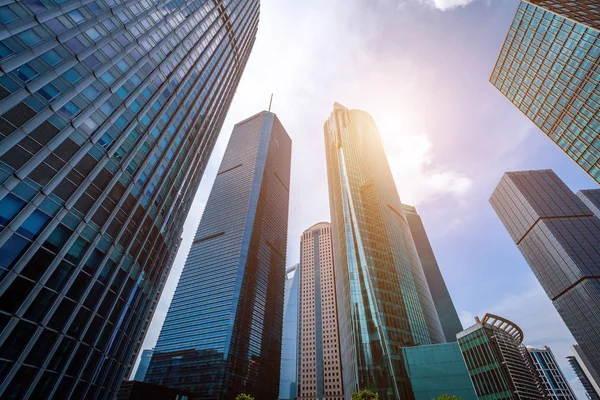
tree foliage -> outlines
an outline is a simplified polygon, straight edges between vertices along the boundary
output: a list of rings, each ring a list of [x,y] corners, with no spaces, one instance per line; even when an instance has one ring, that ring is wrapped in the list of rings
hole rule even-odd
[[[371,391],[367,390],[361,390],[352,394],[352,400],[377,400],[378,398],[377,394]]]
[[[236,396],[235,400],[255,400],[252,396],[248,394],[243,393]]]
[[[435,399],[431,399],[434,400],[463,400],[462,398],[455,395],[452,395],[444,394]]]

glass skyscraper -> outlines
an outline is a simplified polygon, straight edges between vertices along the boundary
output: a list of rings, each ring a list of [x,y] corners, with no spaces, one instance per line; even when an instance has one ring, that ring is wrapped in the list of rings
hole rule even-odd
[[[402,347],[445,342],[444,336],[402,205],[400,200],[377,128],[371,116],[364,111],[347,109],[336,103],[333,112],[324,126],[334,250],[334,265],[344,389],[347,400],[359,388],[376,388],[381,399],[413,398],[410,383],[405,370]]]
[[[558,364],[551,349],[546,346],[542,348],[536,348],[529,346],[521,346],[521,351],[531,363],[531,368],[537,373],[540,386],[546,399],[553,400],[578,400],[574,393]]]
[[[476,317],[476,323],[457,335],[459,345],[478,398],[494,400],[508,399],[513,400],[543,400],[544,396],[538,384],[537,376],[520,350],[523,340],[523,332],[516,324],[504,318],[491,314],[486,314],[481,321]]]
[[[463,328],[439,267],[422,221],[415,207],[403,204],[403,207],[420,260],[439,318],[442,327],[446,342],[456,342],[456,335],[463,330]]]
[[[123,378],[131,368],[179,244],[184,221],[255,39],[259,13],[259,0],[226,0],[218,2],[199,0],[31,0],[19,1],[7,0],[0,7],[0,397],[20,399],[112,399]]]
[[[291,151],[291,140],[275,114],[264,111],[235,125],[160,334],[144,381],[189,391],[204,399],[232,399],[240,393],[247,393],[258,399],[277,399],[279,390],[287,236]]]
[[[509,172],[504,175],[490,199],[492,206],[541,284],[583,352],[589,359],[593,376],[597,376],[600,366],[600,275],[600,221],[578,196],[576,196],[552,170],[535,171]]]
[[[489,81],[539,128],[593,178],[600,183],[600,36],[600,6],[597,0],[531,0],[521,1]]]
[[[287,269],[286,274],[284,300],[281,359],[280,376],[280,384],[279,399],[291,400],[296,399],[298,352],[299,307],[299,285],[301,270],[300,272],[299,263]]]

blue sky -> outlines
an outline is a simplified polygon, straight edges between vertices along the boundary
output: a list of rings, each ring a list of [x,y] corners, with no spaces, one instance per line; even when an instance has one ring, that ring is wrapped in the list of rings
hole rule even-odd
[[[574,341],[487,201],[504,171],[552,168],[574,190],[598,186],[488,82],[490,75],[519,1],[513,0],[262,0],[258,38],[185,226],[183,242],[143,347],[154,346],[234,123],[268,107],[270,93],[274,93],[273,108],[293,139],[293,150],[288,249],[288,266],[298,261],[300,233],[314,223],[330,219],[324,149],[323,125],[336,102],[371,113],[379,128],[402,201],[419,209],[447,284],[465,327],[472,324],[473,316],[493,312],[512,320],[524,329],[526,344],[551,347],[581,400],[586,397],[565,360]]]

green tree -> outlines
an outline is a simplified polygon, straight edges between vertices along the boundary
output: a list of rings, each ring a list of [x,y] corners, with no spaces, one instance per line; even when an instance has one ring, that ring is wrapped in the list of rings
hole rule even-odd
[[[361,390],[352,394],[352,400],[377,400],[378,398],[377,394],[371,391],[367,390]]]
[[[235,400],[255,400],[252,396],[248,394],[243,393],[236,396]]]
[[[444,394],[435,399],[431,399],[434,400],[463,400],[462,398],[455,395],[452,395]]]

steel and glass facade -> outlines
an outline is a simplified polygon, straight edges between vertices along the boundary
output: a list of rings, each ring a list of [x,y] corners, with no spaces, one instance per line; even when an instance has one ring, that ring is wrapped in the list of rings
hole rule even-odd
[[[553,171],[549,170],[509,172],[504,175],[490,199],[492,206],[531,268],[577,342],[590,361],[590,366],[593,371],[600,371],[600,270],[600,220],[584,202],[567,187]]]
[[[279,399],[286,400],[292,400],[296,398],[298,355],[299,313],[299,283],[301,275],[301,271],[298,264],[287,269],[286,274],[284,301],[284,312],[283,317],[282,340]]]
[[[564,375],[557,362],[551,349],[546,346],[543,348],[536,348],[529,346],[522,346],[521,350],[531,363],[531,367],[537,374],[541,389],[546,399],[555,400],[578,400]]]
[[[428,287],[377,128],[371,116],[361,110],[349,110],[336,103],[333,112],[324,126],[334,250],[334,264],[344,387],[344,393],[347,400],[359,388],[377,388],[380,399],[409,398],[413,396],[403,360],[402,347],[444,342],[444,337],[431,294]]]
[[[410,379],[415,400],[429,400],[436,399],[445,394],[452,394],[463,400],[478,400],[459,347],[456,342],[448,343],[403,348],[403,353],[407,372]]]
[[[278,395],[282,334],[291,153],[291,140],[275,114],[264,111],[235,125],[165,320],[145,380],[147,382],[190,391],[205,399],[232,399],[240,393],[247,393],[258,399],[276,399]]]
[[[331,223],[326,222],[319,222],[302,233],[300,247],[300,262],[302,273],[300,280],[299,300],[298,363],[298,388],[297,395],[298,399],[314,400],[331,399],[343,400],[342,370],[338,326],[338,316],[336,299],[332,231]]]
[[[476,323],[457,335],[459,345],[478,398],[482,400],[499,400],[503,399],[520,400],[540,400],[544,398],[537,381],[537,376],[520,350],[523,339],[523,333],[520,328],[509,320],[487,313],[482,320],[476,319]]]
[[[463,330],[458,314],[451,298],[430,243],[421,218],[415,207],[403,204],[403,207],[420,260],[434,303],[443,331],[446,342],[456,342],[456,335]]]
[[[600,183],[600,71],[600,15],[598,2],[594,0],[532,0],[521,1],[490,79],[492,84],[525,115],[596,181]]]
[[[20,1],[6,0],[0,4],[0,398],[112,399],[123,377],[129,373],[176,252],[187,213],[255,39],[259,12],[259,0],[228,0],[217,2],[198,0],[99,0],[87,1],[32,0]]]

